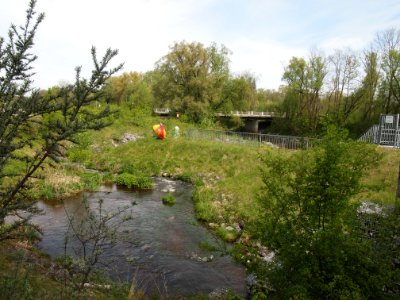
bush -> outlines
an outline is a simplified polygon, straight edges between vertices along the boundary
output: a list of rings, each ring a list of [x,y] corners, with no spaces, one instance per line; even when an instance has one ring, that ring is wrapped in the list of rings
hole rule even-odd
[[[129,188],[144,189],[152,189],[153,185],[151,178],[147,177],[141,177],[137,176],[127,173],[122,173],[116,177],[115,181],[117,185],[125,186]]]
[[[319,146],[306,151],[300,152],[288,159],[270,153],[262,159],[263,165],[262,175],[265,186],[259,199],[263,209],[263,215],[259,222],[260,238],[271,248],[277,251],[277,263],[271,264],[267,278],[276,290],[276,298],[308,297],[314,299],[339,298],[381,298],[382,286],[379,281],[379,269],[373,258],[370,241],[358,234],[354,219],[356,215],[355,206],[350,199],[361,190],[360,180],[370,167],[378,161],[379,156],[373,147],[347,139],[346,133],[334,127],[329,127]]]
[[[162,197],[162,200],[163,204],[171,206],[175,204],[176,202],[176,201],[175,197],[171,194],[170,193]]]

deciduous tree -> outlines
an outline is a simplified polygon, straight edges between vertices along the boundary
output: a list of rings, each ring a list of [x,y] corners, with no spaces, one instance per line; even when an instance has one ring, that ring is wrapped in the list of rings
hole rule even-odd
[[[271,264],[269,276],[279,298],[302,297],[315,299],[348,297],[353,298],[381,297],[383,284],[380,280],[379,266],[373,262],[371,251],[371,242],[357,234],[356,217],[356,208],[350,200],[361,188],[360,179],[379,157],[374,148],[348,139],[344,133],[334,127],[329,127],[319,147],[295,154],[289,158],[272,152],[263,158],[263,179],[265,186],[260,201],[264,209],[263,221],[259,224],[260,236],[269,246],[277,251],[277,260]]]
[[[181,112],[188,114],[191,119],[198,121],[208,114],[211,106],[215,101],[219,100],[221,86],[227,76],[229,68],[228,65],[229,61],[227,57],[228,51],[223,45],[220,49],[213,43],[208,49],[200,43],[188,43],[184,42],[176,43],[170,48],[170,52],[157,63],[155,76],[156,80],[153,86],[155,96],[159,104],[163,106],[172,108]]]

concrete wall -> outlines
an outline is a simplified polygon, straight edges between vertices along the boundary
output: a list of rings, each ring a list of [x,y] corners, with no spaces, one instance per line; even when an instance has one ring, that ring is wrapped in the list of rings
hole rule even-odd
[[[258,122],[260,121],[256,120],[248,120],[250,119],[246,120],[245,126],[245,130],[246,132],[257,133],[258,131]]]

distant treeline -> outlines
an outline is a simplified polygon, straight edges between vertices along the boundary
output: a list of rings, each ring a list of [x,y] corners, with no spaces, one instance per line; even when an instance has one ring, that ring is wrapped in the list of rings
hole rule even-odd
[[[317,134],[322,123],[330,122],[347,127],[354,136],[359,135],[378,120],[380,113],[400,113],[400,29],[389,29],[378,33],[368,48],[356,53],[349,48],[336,50],[329,56],[317,50],[312,50],[307,58],[293,57],[285,67],[282,75],[283,85],[277,90],[267,90],[256,87],[256,77],[252,73],[232,74],[230,68],[229,49],[224,46],[213,43],[208,47],[196,42],[189,43],[184,41],[172,45],[169,52],[156,63],[154,70],[145,73],[129,72],[109,79],[106,87],[107,101],[112,103],[125,104],[130,108],[137,107],[145,108],[166,107],[179,112],[192,121],[199,122],[211,116],[213,112],[228,112],[234,110],[274,111],[283,114],[284,118],[275,120],[270,130],[279,133],[289,133],[299,135],[312,135]]]

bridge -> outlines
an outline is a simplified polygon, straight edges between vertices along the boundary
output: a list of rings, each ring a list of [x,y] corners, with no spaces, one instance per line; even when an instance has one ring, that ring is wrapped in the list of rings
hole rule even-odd
[[[245,120],[245,128],[246,132],[251,132],[255,133],[259,131],[259,122],[271,122],[274,118],[281,117],[281,115],[275,112],[268,112],[246,111],[232,111],[228,113],[215,113],[215,116],[219,118],[223,118],[238,117]],[[172,111],[168,108],[155,108],[153,111],[154,114],[160,116],[169,116]]]
[[[153,113],[154,115],[163,116],[169,116],[171,113],[172,112],[171,109],[167,108],[155,108],[153,109]]]
[[[280,114],[273,112],[267,112],[247,111],[232,111],[228,113],[217,113],[214,115],[221,118],[238,117],[245,121],[245,131],[248,132],[253,133],[257,133],[259,130],[259,126],[260,122],[266,122],[270,123],[273,119],[273,118],[280,117]]]

